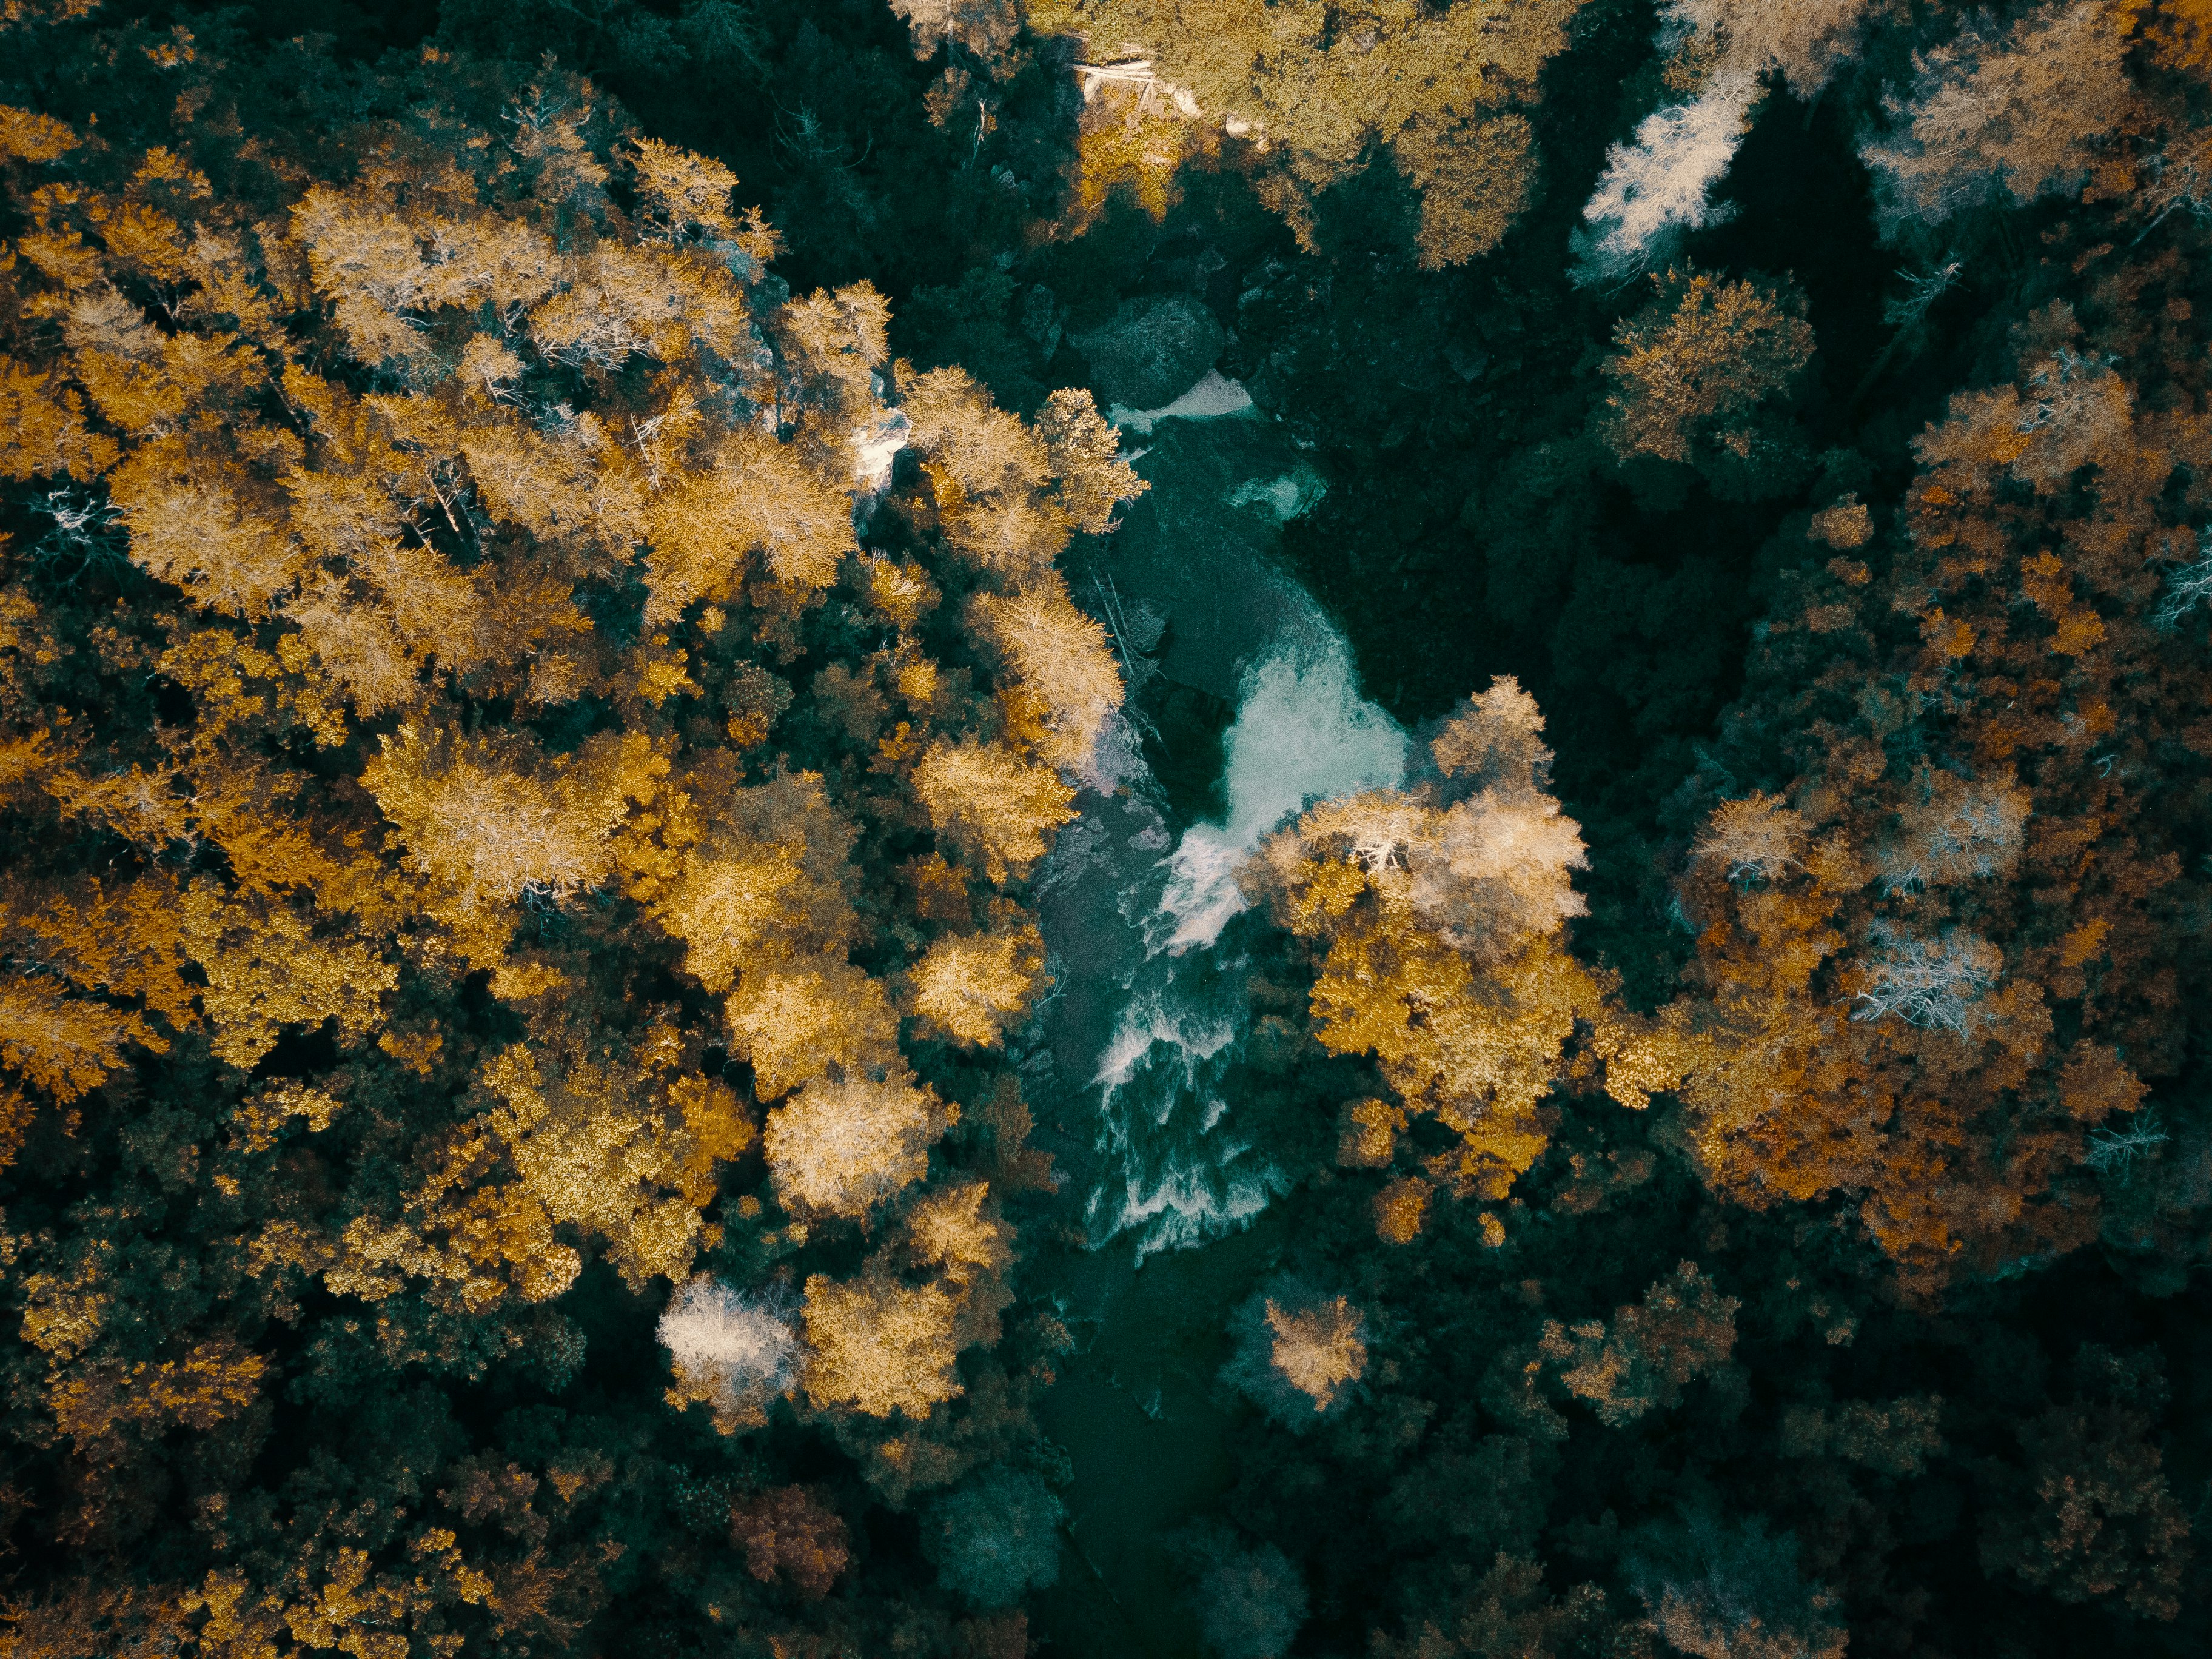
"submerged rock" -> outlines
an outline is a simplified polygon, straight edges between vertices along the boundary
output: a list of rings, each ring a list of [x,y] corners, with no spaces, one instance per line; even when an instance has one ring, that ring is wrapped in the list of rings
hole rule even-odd
[[[1239,699],[1244,668],[1274,641],[1305,628],[1314,606],[1281,566],[1282,519],[1298,501],[1321,491],[1279,427],[1256,419],[1162,421],[1151,437],[1151,453],[1139,466],[1152,489],[1128,508],[1111,544],[1111,574],[1123,605],[1152,604],[1171,619],[1157,659],[1167,678],[1234,705]]]
[[[1163,407],[1198,382],[1213,365],[1225,343],[1224,331],[1210,310],[1194,296],[1181,294],[1141,296],[1125,301],[1103,325],[1073,337],[1091,368],[1091,384],[1102,404],[1117,404],[1135,410]]]

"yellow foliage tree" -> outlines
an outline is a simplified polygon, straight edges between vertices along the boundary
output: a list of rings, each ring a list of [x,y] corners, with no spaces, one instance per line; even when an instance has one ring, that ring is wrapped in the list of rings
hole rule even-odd
[[[1616,326],[1618,355],[1607,360],[1604,371],[1615,383],[1602,428],[1607,441],[1624,459],[1644,455],[1687,463],[1699,449],[1726,448],[1748,461],[1757,435],[1747,418],[1765,399],[1787,388],[1811,359],[1814,342],[1802,297],[1747,281],[1726,283],[1707,272],[1672,270],[1653,279],[1659,294],[1654,302]]]
[[[1567,30],[1583,0],[1540,0],[1496,12],[1469,6],[1434,7],[1413,0],[1360,0],[1349,6],[1302,0],[1035,0],[1028,10],[1035,31],[1079,37],[1092,57],[1086,93],[1096,98],[1108,84],[1139,82],[1188,119],[1216,123],[1261,171],[1265,194],[1304,239],[1310,236],[1313,196],[1355,172],[1379,146],[1422,194],[1419,260],[1428,269],[1464,262],[1493,249],[1529,199],[1535,168],[1529,124],[1517,110],[1539,101],[1542,66],[1567,45]]]
[[[879,1073],[896,1061],[896,1021],[883,984],[857,966],[823,956],[749,969],[726,1004],[733,1044],[754,1067],[757,1091],[765,1098],[775,1099],[836,1067],[849,1074]]]
[[[1407,790],[1369,793],[1324,804],[1267,841],[1245,876],[1291,932],[1315,942],[1322,955],[1310,1001],[1315,1036],[1333,1054],[1372,1054],[1407,1112],[1430,1115],[1456,1134],[1456,1145],[1423,1161],[1422,1173],[1389,1186],[1376,1212],[1379,1235],[1401,1243],[1418,1233],[1430,1182],[1463,1196],[1502,1197],[1550,1143],[1548,1096],[1567,1074],[1566,1050],[1579,1022],[1594,1029],[1601,1053],[1622,1046],[1626,1033],[1608,983],[1579,963],[1565,947],[1564,924],[1584,908],[1569,878],[1585,861],[1578,831],[1547,792],[1549,759],[1535,703],[1511,679],[1500,679],[1444,725],[1430,744],[1428,776]],[[1381,1103],[1358,1115],[1347,1144],[1353,1165],[1385,1168],[1395,1157],[1400,1109]]]
[[[652,1059],[673,1063],[678,1048],[670,1034],[638,1071],[617,1070],[571,1054],[554,1071],[521,1044],[501,1051],[481,1069],[482,1085],[501,1102],[489,1118],[526,1190],[554,1224],[576,1226],[605,1240],[609,1259],[633,1285],[656,1273],[678,1282],[688,1278],[696,1249],[712,1235],[699,1211],[715,1196],[715,1166],[742,1153],[753,1140],[754,1127],[727,1086],[708,1079],[655,1078]]]
[[[1006,1026],[1027,1011],[1043,971],[1043,939],[1033,925],[997,933],[966,935],[946,934],[935,940],[909,971],[914,1007],[927,1028],[940,1030],[958,1042],[987,1048],[997,1042]]]
[[[1285,1309],[1271,1298],[1265,1304],[1264,1316],[1273,1338],[1269,1363],[1291,1387],[1310,1398],[1316,1413],[1325,1413],[1364,1372],[1367,1356],[1362,1318],[1344,1297],[1340,1297],[1303,1310]]]
[[[380,998],[397,986],[399,969],[371,945],[340,935],[316,936],[313,919],[290,904],[258,896],[227,896],[212,879],[202,878],[191,888],[184,904],[185,948],[209,976],[202,998],[218,1058],[247,1069],[276,1044],[280,1026],[296,1025],[312,1030],[335,1018],[340,1042],[349,1047],[365,1041],[381,1024]]]
[[[765,1146],[778,1197],[787,1206],[801,1214],[865,1218],[878,1202],[922,1180],[927,1172],[929,1146],[948,1124],[948,1114],[932,1092],[907,1077],[895,1076],[880,1080],[816,1079],[769,1115]]]
[[[941,1285],[910,1286],[881,1272],[842,1283],[817,1274],[806,1283],[804,1316],[809,1353],[803,1387],[816,1407],[848,1407],[871,1417],[885,1418],[898,1411],[918,1417],[962,1391],[954,1367],[955,1299]]]
[[[915,788],[943,842],[996,884],[1023,875],[1047,851],[1048,833],[1073,817],[1074,791],[1048,767],[1026,761],[1002,742],[939,741],[932,744],[915,772]]]

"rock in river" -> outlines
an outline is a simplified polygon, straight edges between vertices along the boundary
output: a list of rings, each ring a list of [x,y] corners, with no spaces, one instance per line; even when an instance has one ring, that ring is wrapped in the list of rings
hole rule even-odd
[[[1091,368],[1091,383],[1100,403],[1146,410],[1164,405],[1195,384],[1214,363],[1224,344],[1224,331],[1209,309],[1195,297],[1180,293],[1137,297],[1124,302],[1104,325],[1074,338]]]

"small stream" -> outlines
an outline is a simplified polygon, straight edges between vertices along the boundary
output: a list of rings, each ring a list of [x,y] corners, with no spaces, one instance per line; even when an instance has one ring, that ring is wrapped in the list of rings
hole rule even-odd
[[[1083,1247],[1049,1249],[1031,1270],[1034,1286],[1058,1301],[1079,1345],[1039,1408],[1048,1432],[1071,1453],[1075,1477],[1065,1493],[1072,1549],[1060,1586],[1036,1600],[1037,1630],[1062,1654],[1198,1654],[1195,1623],[1161,1536],[1217,1504],[1232,1477],[1223,1441],[1228,1419],[1212,1397],[1228,1311],[1266,1270],[1280,1244],[1272,1203],[1290,1182],[1243,1130],[1226,1082],[1250,1025],[1247,942],[1265,921],[1249,911],[1235,872],[1267,833],[1310,801],[1399,781],[1407,739],[1385,711],[1361,697],[1347,646],[1325,614],[1281,567],[1281,526],[1318,499],[1322,485],[1278,426],[1228,398],[1229,413],[1156,419],[1136,464],[1152,488],[1131,510],[1094,580],[1101,609],[1133,623],[1131,725],[1040,874],[1037,903],[1058,985],[1038,1045],[1021,1063],[1042,1134],[1068,1179],[1061,1197]],[[1188,719],[1190,707],[1219,709],[1226,724]]]

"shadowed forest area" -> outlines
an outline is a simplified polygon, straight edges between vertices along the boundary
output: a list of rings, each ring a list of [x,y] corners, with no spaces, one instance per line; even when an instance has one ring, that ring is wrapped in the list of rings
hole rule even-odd
[[[2212,0],[262,0],[0,2],[0,1659],[898,1655],[900,1659],[1971,1659],[2212,1654],[2212,1110],[2194,1015],[2212,991]]]

